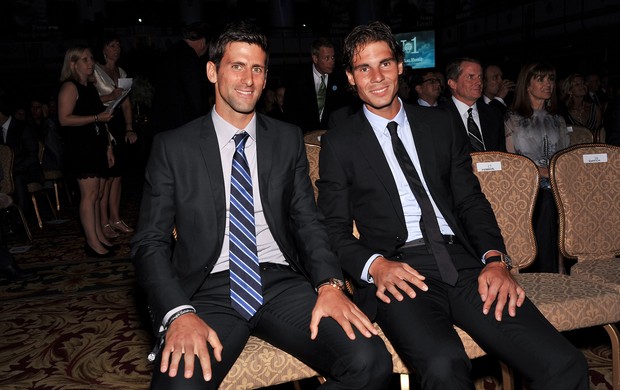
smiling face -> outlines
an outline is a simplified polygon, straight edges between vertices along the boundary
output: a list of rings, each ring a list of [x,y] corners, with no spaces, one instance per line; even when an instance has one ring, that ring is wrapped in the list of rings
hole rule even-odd
[[[216,110],[219,115],[228,122],[239,128],[244,128],[251,119],[254,114],[255,107],[266,84],[267,62],[267,54],[260,46],[243,42],[232,42],[227,45],[218,68],[211,60],[207,64],[207,76],[210,81],[215,84],[215,94]]]
[[[555,79],[554,75],[544,74],[546,75],[533,75],[528,84],[527,91],[528,95],[534,107],[538,103],[542,102],[551,98],[553,93],[555,83]]]
[[[400,103],[396,98],[398,90],[398,76],[403,72],[403,63],[397,61],[392,51],[385,41],[369,42],[364,47],[358,47],[352,59],[352,70],[347,72],[348,82],[355,87],[360,98],[370,111],[384,118],[391,119],[397,114],[400,108]]]

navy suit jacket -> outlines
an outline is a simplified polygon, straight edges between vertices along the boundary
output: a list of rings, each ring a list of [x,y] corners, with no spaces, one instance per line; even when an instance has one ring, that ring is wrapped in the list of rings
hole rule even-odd
[[[167,312],[179,306],[191,304],[192,297],[208,277],[220,254],[224,238],[226,219],[226,204],[224,183],[219,146],[211,115],[207,114],[177,129],[158,134],[155,138],[146,171],[144,191],[137,230],[132,240],[132,254],[138,281],[146,292],[154,324],[158,327]],[[265,215],[270,231],[288,263],[299,272],[306,276],[313,286],[328,278],[343,278],[337,258],[330,250],[326,230],[319,221],[312,187],[308,174],[308,164],[301,131],[297,127],[257,113],[256,141],[260,194]],[[175,226],[179,235],[173,253],[171,250],[171,234]]]
[[[333,248],[339,256],[344,272],[358,285],[354,297],[357,303],[370,318],[374,317],[376,309],[375,286],[361,281],[362,271],[368,259],[374,254],[380,254],[388,258],[394,255],[405,242],[408,235],[402,206],[396,184],[384,154],[372,129],[362,109],[341,126],[330,130],[321,139],[319,192],[318,205],[324,216]],[[470,146],[465,134],[455,127],[452,119],[444,110],[405,105],[407,117],[413,133],[415,145],[430,194],[456,236],[462,241],[465,248],[472,256],[461,257],[455,264],[457,269],[483,267],[480,259],[487,250],[494,249],[505,251],[503,240],[491,207],[481,190],[478,180],[472,171],[472,163],[469,153]],[[361,236],[357,240],[352,234],[353,220]]]
[[[502,117],[495,108],[489,107],[481,98],[476,104],[479,116],[482,134],[487,151],[506,151],[504,122]],[[453,118],[458,129],[467,135],[467,131],[456,106],[451,97],[445,102],[440,105],[446,108]]]
[[[348,83],[343,74],[335,70],[329,75],[328,80],[325,105],[322,117],[320,119],[319,114],[313,74],[311,69],[306,68],[300,78],[294,82],[287,85],[284,100],[284,111],[288,121],[297,125],[305,132],[316,130],[324,130],[328,129],[330,114],[339,108],[347,105],[352,102],[353,97],[352,93],[348,91]]]

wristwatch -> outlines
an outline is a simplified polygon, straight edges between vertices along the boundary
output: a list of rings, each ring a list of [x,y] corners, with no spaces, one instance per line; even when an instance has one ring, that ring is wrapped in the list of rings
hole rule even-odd
[[[499,255],[491,256],[485,259],[485,264],[493,263],[494,262],[499,262],[503,264],[509,272],[513,268],[512,261],[508,255],[501,253],[503,254]]]
[[[326,285],[336,288],[342,291],[344,291],[344,283],[342,280],[335,278],[330,278],[320,282],[317,286],[316,289],[317,292],[322,287]]]

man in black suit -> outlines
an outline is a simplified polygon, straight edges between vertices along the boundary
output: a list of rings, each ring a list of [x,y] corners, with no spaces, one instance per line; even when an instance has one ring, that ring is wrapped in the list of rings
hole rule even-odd
[[[206,76],[215,84],[216,104],[210,113],[173,131],[162,133],[155,138],[146,173],[146,181],[137,232],[132,241],[132,251],[137,277],[147,294],[151,313],[164,348],[157,356],[152,385],[154,389],[194,389],[217,388],[243,349],[249,336],[255,335],[290,353],[328,377],[327,387],[337,389],[381,389],[391,374],[391,359],[371,322],[343,293],[342,273],[337,259],[330,249],[325,227],[319,222],[300,128],[254,112],[255,106],[265,86],[267,67],[266,38],[250,25],[240,23],[228,27],[211,46]],[[255,264],[245,264],[242,268],[253,274],[253,279],[241,283],[240,258],[251,255],[257,257]],[[243,183],[248,185],[247,204],[237,196]],[[170,236],[174,226],[179,238],[172,254]],[[246,296],[241,303],[236,286],[244,283]],[[239,216],[240,204],[252,205],[253,211],[247,209]],[[239,157],[247,163],[243,178],[239,178],[242,164]],[[244,222],[245,236],[240,238],[239,224]],[[239,254],[238,240],[245,242]]]
[[[208,48],[209,28],[205,23],[198,22],[185,26],[182,30],[182,39],[171,46],[162,57],[157,65],[154,81],[154,91],[151,122],[153,126],[153,131],[158,132],[173,129],[182,125],[205,114],[208,109],[208,81],[205,76],[204,63],[201,57],[206,54]]]
[[[351,102],[351,95],[347,90],[347,82],[339,68],[335,70],[335,52],[334,45],[326,38],[319,38],[312,43],[311,49],[312,65],[311,69],[304,69],[293,82],[287,85],[284,100],[284,111],[289,122],[293,123],[301,127],[304,132],[327,129],[331,113],[341,107],[345,106]],[[319,99],[322,94],[325,98]]]
[[[453,97],[443,104],[451,114],[455,122],[464,134],[469,137],[471,145],[471,151],[506,151],[505,142],[505,135],[503,119],[499,113],[488,106],[481,100],[483,85],[481,64],[476,60],[469,58],[459,58],[450,63],[446,69],[447,83]],[[476,127],[471,126],[470,114]]]
[[[500,67],[496,65],[487,65],[484,70],[483,95],[484,102],[488,105],[498,110],[502,118],[505,116],[508,108],[508,102],[506,101],[508,94],[514,91],[515,85],[514,81],[503,78],[503,73]]]
[[[587,364],[582,354],[560,335],[525,296],[524,292],[509,272],[504,243],[492,210],[473,174],[465,135],[443,110],[404,105],[397,97],[397,80],[403,65],[403,52],[387,25],[378,22],[356,27],[345,40],[344,51],[348,78],[364,102],[364,108],[341,126],[330,130],[322,139],[318,203],[327,224],[329,236],[345,272],[354,283],[354,300],[381,328],[407,366],[419,373],[423,389],[473,389],[470,373],[471,366],[453,324],[463,328],[483,348],[523,374],[533,389],[588,389]],[[354,220],[359,232],[359,240],[351,234]]]

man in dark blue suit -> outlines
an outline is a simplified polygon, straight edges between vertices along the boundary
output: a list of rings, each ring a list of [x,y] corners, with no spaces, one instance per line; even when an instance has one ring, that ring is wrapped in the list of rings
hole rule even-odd
[[[324,216],[331,242],[354,286],[354,301],[379,324],[405,364],[419,374],[423,389],[473,389],[470,371],[471,365],[453,325],[463,328],[480,346],[524,375],[533,389],[588,389],[587,365],[584,356],[556,331],[529,300],[510,272],[503,239],[490,205],[486,199],[473,172],[466,135],[443,110],[406,105],[397,97],[398,77],[403,68],[403,51],[387,25],[375,22],[354,29],[345,40],[344,51],[348,78],[364,103],[363,109],[322,137],[318,204]],[[359,232],[359,239],[354,236],[352,229],[354,220]]]
[[[299,128],[255,112],[255,106],[266,84],[267,64],[267,39],[252,26],[242,23],[229,26],[211,46],[207,72],[208,79],[215,85],[215,106],[208,114],[177,129],[159,134],[155,139],[146,172],[146,180],[137,231],[132,241],[132,253],[138,280],[146,292],[153,320],[164,348],[156,354],[152,389],[216,389],[243,349],[250,335],[254,335],[293,355],[327,377],[326,389],[381,389],[391,375],[391,358],[371,322],[343,293],[342,272],[337,259],[330,250],[327,234],[316,209],[302,134]],[[246,256],[256,261],[242,266],[253,278],[244,282],[245,308],[238,307],[239,263]],[[238,256],[240,220],[247,222],[243,224],[242,256]],[[179,239],[172,254],[170,236],[175,226]],[[242,182],[248,187],[243,201],[238,195]],[[240,159],[245,161],[248,169],[240,169]],[[240,216],[240,203],[245,205]]]
[[[334,46],[327,38],[319,38],[313,42],[311,49],[312,64],[311,68],[304,69],[300,74],[296,75],[296,79],[287,85],[284,100],[284,111],[288,121],[301,127],[304,132],[328,129],[330,115],[336,110],[351,103],[352,95],[347,89],[347,82],[341,69],[336,69],[335,52]],[[323,93],[323,99],[318,98]]]

